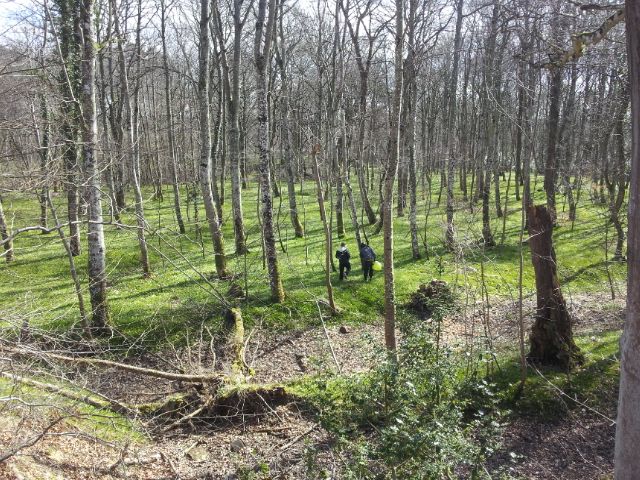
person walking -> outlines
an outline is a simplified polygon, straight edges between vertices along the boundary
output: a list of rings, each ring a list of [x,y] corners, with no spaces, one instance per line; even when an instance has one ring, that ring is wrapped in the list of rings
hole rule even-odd
[[[376,255],[373,249],[367,244],[362,243],[360,247],[360,256],[362,264],[363,269],[363,273],[365,282],[371,280],[373,275],[373,266],[376,259]]]
[[[340,279],[341,281],[348,277],[351,269],[350,258],[350,252],[346,246],[345,242],[342,242],[339,248],[336,252],[335,256],[339,262]]]

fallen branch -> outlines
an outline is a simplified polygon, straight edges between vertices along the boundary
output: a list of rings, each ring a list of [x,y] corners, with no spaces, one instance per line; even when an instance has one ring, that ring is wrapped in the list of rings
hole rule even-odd
[[[80,402],[98,409],[103,409],[108,408],[119,413],[124,413],[129,414],[133,412],[131,408],[115,400],[112,400],[102,396],[103,401],[96,400],[87,395],[83,395],[63,387],[52,384],[39,381],[6,372],[0,372],[1,376],[19,383],[36,388],[48,391],[69,399]]]
[[[75,363],[115,368],[120,370],[137,373],[146,376],[175,381],[181,381],[191,383],[215,383],[220,381],[222,376],[218,374],[199,375],[197,374],[183,374],[168,372],[125,364],[113,361],[95,358],[81,357],[70,357],[49,352],[39,351],[30,351],[4,347],[6,350],[17,355],[31,357],[38,354],[43,355],[49,358],[69,363]]]
[[[0,463],[2,463],[22,450],[30,447],[34,445],[39,441],[56,425],[65,418],[61,417],[53,421],[41,432],[37,435],[25,442],[7,451],[0,454]]]

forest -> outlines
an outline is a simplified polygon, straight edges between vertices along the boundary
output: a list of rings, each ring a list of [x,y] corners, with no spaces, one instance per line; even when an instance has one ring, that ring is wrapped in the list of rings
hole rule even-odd
[[[15,479],[601,479],[640,480],[640,166],[640,0],[209,0],[0,0],[0,478]]]

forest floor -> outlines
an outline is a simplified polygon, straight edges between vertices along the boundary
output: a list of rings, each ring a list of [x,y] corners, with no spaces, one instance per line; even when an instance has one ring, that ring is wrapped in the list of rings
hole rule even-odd
[[[173,478],[264,478],[297,479],[308,478],[309,462],[332,478],[340,471],[342,459],[330,446],[333,440],[304,405],[294,401],[279,405],[267,405],[259,412],[222,418],[203,419],[169,433],[157,433],[152,429],[142,436],[125,432],[118,438],[106,439],[75,426],[77,420],[60,422],[42,440],[0,465],[0,478],[106,478],[166,479]],[[615,346],[623,320],[625,298],[591,294],[573,296],[569,303],[579,344],[588,354],[589,361],[574,373],[574,391],[565,390],[572,381],[553,371],[530,370],[528,386],[521,401],[514,402],[502,432],[501,446],[485,466],[495,478],[568,479],[605,478],[612,473],[615,428],[610,419],[615,418],[617,381],[586,386],[580,377],[600,361],[615,363]],[[287,383],[308,375],[319,375],[337,370],[329,343],[344,375],[369,369],[376,347],[382,343],[383,329],[379,323],[353,326],[331,325],[327,329],[317,328],[277,333],[255,332],[248,343],[247,361],[255,371],[255,383]],[[111,398],[123,401],[160,398],[176,386],[169,382],[145,383],[145,378],[108,371],[90,373],[92,387]],[[510,352],[518,337],[517,310],[512,302],[496,302],[490,309],[490,329],[495,350]],[[16,442],[11,436],[18,430],[24,439],[37,436],[51,418],[25,407],[22,416],[5,415],[0,423],[0,451]],[[442,328],[445,341],[455,343],[478,337],[470,331],[482,327],[480,308],[469,308],[466,318],[461,314],[446,320]],[[514,381],[509,371],[517,371],[517,359],[508,353],[497,357],[504,374],[496,374],[497,381]],[[525,300],[524,312],[533,312],[534,299]],[[157,359],[149,357],[140,361],[146,366],[157,366]],[[163,352],[162,357],[169,358],[176,352]],[[526,328],[533,319],[526,315]]]
[[[481,235],[481,209],[456,198],[457,251],[453,254],[443,247],[445,204],[437,205],[438,187],[435,179],[431,193],[421,192],[418,206],[423,259],[411,259],[407,217],[395,219],[395,269],[399,317],[407,313],[403,307],[419,284],[435,278],[448,281],[458,299],[459,313],[443,322],[442,339],[456,351],[478,353],[470,360],[496,388],[504,414],[501,446],[484,466],[493,478],[570,479],[607,477],[611,470],[618,373],[618,341],[624,313],[626,263],[610,261],[613,229],[607,226],[608,209],[584,192],[575,223],[569,220],[562,197],[558,199],[560,226],[553,230],[559,278],[574,319],[578,344],[588,361],[569,375],[549,369],[529,369],[525,393],[516,400],[512,394],[519,378],[517,298],[520,256],[522,252],[525,329],[527,335],[535,306],[533,270],[527,244],[520,244],[521,209],[505,181],[501,185],[507,217],[491,219],[497,246],[486,250],[477,242]],[[205,416],[165,433],[155,424],[62,400],[56,396],[0,378],[0,454],[23,443],[35,442],[0,465],[0,478],[108,479],[113,478],[241,478],[339,479],[348,460],[307,402],[294,397],[282,402],[263,401],[260,408],[239,405],[236,414]],[[353,377],[378,365],[382,346],[383,276],[362,283],[355,260],[353,276],[341,284],[334,275],[334,295],[342,313],[337,317],[319,316],[325,296],[322,229],[313,185],[305,183],[299,199],[307,236],[303,239],[293,239],[288,219],[286,194],[276,200],[280,262],[287,299],[281,306],[270,303],[261,252],[255,183],[243,192],[249,255],[233,255],[233,229],[228,198],[224,225],[229,269],[247,291],[246,299],[239,302],[245,322],[246,361],[254,373],[251,383],[267,385],[284,384],[295,391],[305,379]],[[203,221],[186,201],[187,235],[177,233],[171,201],[157,202],[146,189],[145,212],[153,230],[148,236],[153,275],[148,279],[141,278],[135,231],[105,226],[110,304],[114,337],[92,345],[108,358],[170,371],[230,373],[228,334],[223,327],[224,308],[216,302],[214,293],[225,295],[231,285],[212,276],[211,243]],[[29,232],[15,239],[16,260],[9,266],[0,261],[0,341],[14,341],[25,324],[37,331],[43,348],[65,349],[78,323],[77,304],[64,253],[57,236]],[[82,368],[35,361],[19,363],[17,372],[53,379],[63,386],[85,387],[111,398],[129,402],[155,402],[183,389],[184,385],[111,369]],[[34,194],[3,195],[5,211],[14,229],[38,224],[39,209]],[[85,250],[75,262],[85,288],[87,259]],[[366,226],[372,247],[382,253],[382,237]],[[0,373],[14,370],[13,358],[1,354]],[[65,216],[63,194],[53,196],[61,217]],[[534,191],[538,201],[545,201],[540,182]],[[135,224],[131,212],[123,212],[122,222]],[[357,257],[349,230],[345,241]],[[490,308],[483,310],[482,298],[489,298]],[[43,438],[38,436],[60,417]]]

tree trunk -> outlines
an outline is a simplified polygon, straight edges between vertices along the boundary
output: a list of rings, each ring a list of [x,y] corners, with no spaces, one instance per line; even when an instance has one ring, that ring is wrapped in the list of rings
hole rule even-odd
[[[317,191],[317,196],[325,239],[325,282],[327,291],[329,306],[333,314],[338,312],[334,301],[333,288],[331,283],[332,263],[331,265],[332,255],[331,230],[327,218],[322,187],[321,177],[317,157],[320,150],[320,145],[315,145],[311,153],[313,171],[316,183]]]
[[[291,110],[290,105],[291,101],[290,97],[291,93],[287,69],[288,65],[287,58],[287,49],[283,25],[282,10],[284,6],[284,2],[281,3],[281,16],[279,20],[279,43],[276,55],[278,65],[280,70],[282,95],[281,96],[282,118],[282,132],[284,147],[284,154],[285,168],[287,176],[287,183],[290,218],[295,233],[295,237],[300,238],[304,237],[304,229],[300,221],[298,213],[295,188],[295,175],[294,150],[291,129]]]
[[[417,13],[418,7],[418,0],[410,0],[407,30],[407,44],[408,50],[405,62],[404,81],[404,103],[402,115],[405,119],[404,144],[408,158],[408,174],[407,185],[409,192],[409,226],[411,242],[412,258],[417,260],[421,257],[418,237],[417,214],[417,188],[416,155],[416,110],[415,106],[417,94],[417,68],[415,60],[416,36],[418,17]]]
[[[266,70],[269,63],[274,24],[276,12],[276,0],[268,0],[268,10],[267,6],[267,0],[258,0],[258,10],[254,48],[256,72],[256,87],[258,134],[258,145],[260,164],[260,175],[262,210],[262,225],[272,302],[283,303],[285,296],[278,263],[273,221],[272,188],[270,165],[269,127],[269,119]],[[265,16],[267,20],[265,27]]]
[[[384,235],[384,305],[385,327],[385,345],[395,358],[396,343],[395,326],[396,307],[394,267],[393,220],[393,191],[400,153],[399,149],[400,129],[400,122],[403,88],[403,42],[404,0],[395,0],[396,13],[394,72],[395,79],[388,145],[388,159],[385,167],[384,196],[382,204],[382,212]]]
[[[122,135],[124,151],[130,155],[130,159],[134,191],[137,234],[140,251],[140,259],[144,277],[148,278],[151,274],[148,252],[145,234],[146,225],[140,181],[140,139],[138,133],[138,100],[139,84],[134,88],[135,92],[133,102],[135,106],[133,108],[128,82],[127,65],[122,42],[116,2],[112,0],[112,7],[114,14],[114,31],[118,41],[118,52],[120,75],[121,97],[125,112],[125,117],[120,128],[124,130]],[[138,24],[136,38],[136,51],[138,68],[140,60],[140,35],[142,14],[140,0],[138,0]],[[136,76],[139,83],[139,70]]]
[[[79,66],[76,60],[79,53],[80,44],[74,34],[74,25],[77,13],[77,5],[67,0],[61,0],[60,5],[60,46],[63,65],[60,83],[62,87],[62,104],[63,118],[61,130],[63,141],[63,153],[64,185],[67,195],[67,207],[69,226],[69,242],[72,253],[75,257],[81,253],[80,241],[79,204],[78,183],[80,166],[78,159],[78,126],[79,115],[76,95],[78,86]]]
[[[609,206],[610,220],[613,224],[616,231],[616,247],[613,259],[615,261],[620,261],[624,260],[623,250],[624,240],[624,231],[620,217],[620,211],[624,202],[627,181],[624,136],[624,120],[626,116],[628,104],[628,91],[625,84],[621,89],[622,92],[619,106],[614,121],[615,156],[614,163],[611,174],[609,174],[609,168],[605,169],[605,178],[609,195]]]
[[[448,87],[447,98],[448,103],[446,123],[447,149],[447,193],[446,212],[447,224],[445,238],[445,244],[448,249],[453,249],[454,245],[454,193],[456,158],[456,142],[454,137],[456,130],[456,110],[459,61],[462,39],[461,33],[463,20],[463,8],[464,0],[457,0],[456,5],[456,21],[454,42],[453,63]]]
[[[94,20],[94,0],[82,0],[80,11],[80,20],[83,37],[81,69],[81,89],[79,93],[79,98],[82,109],[82,154],[84,166],[86,187],[86,194],[88,205],[88,266],[89,288],[92,310],[92,327],[102,330],[109,325],[109,312],[107,300],[106,251],[104,239],[101,194],[101,170],[96,153],[97,133],[96,101],[95,94],[95,41],[93,32]]]
[[[553,221],[547,206],[529,206],[529,241],[533,266],[535,271],[536,283],[537,306],[535,319],[530,338],[530,350],[529,357],[534,361],[549,365],[554,365],[567,370],[571,369],[574,364],[582,362],[582,356],[573,339],[572,330],[572,322],[561,291],[557,273],[557,266],[552,237],[553,229]]]
[[[211,187],[211,140],[209,80],[210,76],[209,67],[210,61],[209,8],[210,0],[201,0],[201,14],[200,21],[198,95],[200,138],[200,185],[208,224],[213,243],[216,271],[219,278],[227,277],[223,235],[220,226],[217,209],[214,203]]]
[[[483,243],[485,247],[491,247],[495,246],[495,241],[492,234],[490,220],[490,196],[491,172],[488,164],[483,172],[479,172],[479,176],[483,182],[478,182],[482,198],[482,219],[483,225],[482,229]]]
[[[186,231],[181,210],[177,160],[176,155],[176,149],[173,122],[173,117],[170,72],[169,68],[166,35],[166,15],[167,13],[166,0],[161,0],[161,37],[163,53],[163,63],[165,86],[165,94],[167,125],[167,134],[168,138],[170,162],[175,213],[180,233],[185,235]]]
[[[81,321],[84,329],[87,336],[91,336],[91,331],[89,321],[87,317],[81,283],[77,271],[73,254],[69,244],[60,225],[56,211],[51,200],[51,196],[48,190],[46,201],[51,211],[52,217],[57,227],[56,229],[63,244],[69,262],[70,272],[74,285],[74,287],[78,301],[78,305]],[[0,203],[0,218],[2,213]],[[1,217],[0,219],[0,229],[1,227]]]
[[[5,252],[4,256],[7,263],[11,263],[14,259],[13,250],[13,242],[9,236],[10,234],[3,208],[2,199],[0,195],[0,237],[2,241]]]
[[[640,398],[640,329],[640,90],[640,0],[627,0],[625,8],[626,14],[627,52],[631,101],[632,137],[631,174],[628,220],[628,255],[627,316],[620,345],[621,363],[615,450],[615,480],[634,480],[640,471],[640,456],[637,449],[640,444],[640,417],[638,413]]]
[[[243,214],[242,197],[241,161],[240,152],[241,147],[240,122],[239,118],[240,108],[240,73],[242,46],[241,42],[244,23],[243,15],[241,9],[243,0],[234,0],[232,4],[233,32],[233,53],[230,67],[228,63],[222,24],[219,13],[215,4],[213,8],[215,29],[220,49],[220,62],[222,66],[222,84],[226,101],[226,109],[228,124],[228,133],[231,185],[232,193],[232,209],[236,255],[243,255],[247,251],[245,230]],[[224,195],[224,186],[221,182],[221,195]],[[222,168],[224,176],[224,164]]]
[[[557,145],[560,110],[560,100],[562,85],[562,72],[560,68],[555,67],[550,71],[549,106],[546,160],[544,172],[544,188],[546,193],[547,205],[554,225],[557,221],[556,204],[555,197],[558,166],[557,165]]]

